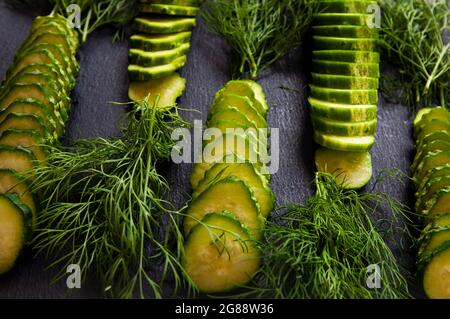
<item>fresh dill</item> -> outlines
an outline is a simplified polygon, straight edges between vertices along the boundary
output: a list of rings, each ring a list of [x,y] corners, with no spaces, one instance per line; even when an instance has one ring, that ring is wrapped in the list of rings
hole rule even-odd
[[[421,106],[429,106],[437,103],[448,108],[450,99],[450,45],[448,32],[450,28],[450,9],[448,0],[435,0],[431,1],[417,0],[383,0],[382,5],[382,23],[380,43],[389,61],[399,66],[402,81],[397,81],[408,84],[402,88],[407,94],[390,85],[389,79],[384,84],[384,93],[390,96],[395,95],[399,96],[403,102],[416,109]]]
[[[372,218],[382,205],[389,207],[393,220],[400,222],[400,217],[405,216],[408,208],[383,193],[367,192],[360,194],[352,190],[346,190],[337,184],[334,176],[324,173],[317,173],[315,178],[316,194],[307,201],[306,205],[295,204],[288,206],[284,212],[274,220],[267,223],[266,230],[266,239],[260,244],[263,255],[262,267],[254,279],[254,286],[244,293],[245,296],[277,298],[331,298],[335,299],[348,298],[410,298],[407,282],[397,261],[384,240],[378,223],[372,222]],[[380,267],[380,287],[373,289],[367,286],[368,270],[369,265],[376,265]],[[392,221],[388,221],[393,231]]]
[[[162,284],[171,281],[174,293],[182,287],[189,292],[192,286],[180,262],[183,255],[183,235],[179,226],[181,215],[164,199],[169,187],[164,177],[158,173],[156,165],[169,159],[174,143],[170,136],[173,130],[187,125],[174,110],[150,107],[145,102],[136,105],[128,115],[128,124],[120,138],[109,139],[97,138],[77,140],[71,147],[50,147],[47,163],[35,168],[32,189],[41,198],[41,210],[38,216],[36,233],[32,245],[40,253],[60,256],[48,267],[58,267],[60,271],[55,280],[63,278],[68,264],[79,264],[84,280],[89,272],[93,272],[99,277],[106,295],[119,298],[148,297],[163,298]]]
[[[233,73],[233,77],[248,77],[255,80],[259,74],[291,50],[300,45],[302,36],[309,26],[316,8],[315,0],[213,0],[206,2],[202,11],[202,16],[212,32],[225,38],[233,49],[238,62]]]

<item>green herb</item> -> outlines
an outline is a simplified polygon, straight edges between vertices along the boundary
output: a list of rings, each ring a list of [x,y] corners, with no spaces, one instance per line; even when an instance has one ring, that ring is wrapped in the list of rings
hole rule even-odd
[[[430,106],[437,102],[443,106],[450,107],[450,44],[448,40],[448,30],[450,30],[450,8],[447,0],[435,0],[431,1],[417,0],[384,0],[382,4],[383,13],[382,18],[381,43],[390,61],[400,67],[401,82],[407,84],[403,88],[407,93],[403,101],[414,108],[425,105]],[[398,88],[393,88],[388,81],[385,85],[385,93],[391,95],[395,92],[399,93]]]
[[[76,264],[80,266],[83,278],[92,270],[97,274],[107,295],[123,298],[132,298],[136,293],[142,298],[149,295],[158,298],[163,297],[162,286],[168,279],[173,283],[175,293],[182,285],[188,290],[192,287],[180,263],[183,253],[183,235],[179,227],[180,217],[178,212],[164,199],[169,187],[165,179],[156,170],[156,164],[169,159],[174,143],[170,137],[173,130],[186,125],[176,111],[149,106],[145,102],[136,106],[128,115],[128,125],[122,137],[113,139],[96,138],[79,140],[71,147],[49,147],[48,163],[35,169],[32,190],[40,195],[42,210],[39,215],[33,246],[39,253],[56,254],[61,256],[49,266],[61,269],[55,280],[64,279],[67,265]]]
[[[255,80],[260,73],[292,49],[300,45],[302,36],[309,26],[316,8],[314,0],[212,0],[205,3],[202,16],[213,33],[223,36],[233,49],[239,66],[234,72],[234,76],[243,77],[247,76]]]
[[[380,223],[389,221],[380,221],[374,224],[371,220],[382,206],[388,206],[394,220],[400,222],[400,218],[406,214],[406,207],[383,193],[369,192],[359,194],[355,191],[342,189],[333,176],[325,173],[317,173],[314,181],[318,192],[307,201],[306,205],[290,205],[284,213],[267,224],[266,230],[267,238],[261,245],[264,257],[263,266],[255,278],[255,286],[246,292],[247,296],[286,298],[404,298],[409,297],[408,286],[397,261],[381,235]],[[380,288],[369,289],[366,283],[368,276],[367,267],[375,264],[380,267]],[[392,224],[386,230],[394,230]]]

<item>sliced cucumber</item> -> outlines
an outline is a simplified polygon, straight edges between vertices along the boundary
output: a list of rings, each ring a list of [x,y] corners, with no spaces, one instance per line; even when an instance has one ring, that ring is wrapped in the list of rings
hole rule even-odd
[[[174,49],[185,43],[188,43],[191,37],[192,32],[178,32],[180,33],[164,34],[138,34],[130,36],[130,44],[131,48],[136,49],[148,51],[152,51],[169,50]]]
[[[331,88],[342,89],[378,89],[379,83],[377,78],[365,77],[361,77],[338,75],[322,74],[316,73],[312,73],[312,84],[313,84],[319,87]]]
[[[199,290],[206,293],[212,293],[226,291],[238,287],[243,286],[251,280],[254,274],[258,270],[260,263],[260,252],[251,237],[248,230],[242,223],[231,214],[223,213],[212,213],[205,216],[200,224],[194,227],[185,244],[185,257],[183,261],[184,268],[196,285]]]
[[[434,141],[440,141],[450,143],[450,133],[444,130],[437,130],[432,132],[427,135],[424,135],[420,141],[417,141],[416,148],[418,150],[422,149],[424,146]]]
[[[422,140],[427,136],[435,132],[441,131],[450,134],[450,122],[444,119],[443,120],[439,119],[433,119],[417,133],[416,142],[418,144],[422,144]]]
[[[434,168],[442,166],[450,163],[450,152],[446,151],[437,151],[426,155],[417,167],[413,177],[416,183],[417,184],[421,182],[425,177],[427,175],[428,171]]]
[[[353,1],[318,1],[318,11],[325,13],[371,13],[371,9],[372,9],[374,5],[377,5],[377,1],[361,1],[355,0]]]
[[[419,123],[423,116],[432,110],[432,108],[421,108],[417,113],[413,121],[413,125],[414,127]]]
[[[347,189],[358,189],[366,185],[370,180],[372,176],[372,159],[369,152],[356,152],[338,151],[320,147],[315,154],[315,163],[318,171],[331,173],[335,176],[337,182]]]
[[[4,132],[9,129],[31,129],[36,131],[42,136],[46,139],[51,140],[55,138],[48,132],[46,127],[42,119],[37,116],[32,114],[9,113],[4,121],[0,123],[0,135]]]
[[[34,31],[21,46],[21,50],[31,46],[52,44],[56,44],[62,46],[67,56],[71,55],[72,56],[76,55],[77,47],[72,46],[72,44],[68,41],[67,32],[52,32],[45,28],[39,32]]]
[[[346,76],[359,77],[378,78],[380,74],[379,71],[379,64],[373,63],[355,63],[341,62],[321,60],[314,60],[313,58],[312,70],[317,73],[324,74],[339,75]]]
[[[412,164],[411,167],[411,171],[415,171],[416,168],[420,163],[424,157],[430,153],[438,151],[450,151],[450,142],[448,142],[440,140],[435,140],[423,145],[422,145],[420,149],[418,149]]]
[[[196,18],[163,17],[151,17],[149,18],[139,17],[134,20],[133,29],[140,32],[151,33],[149,34],[172,33],[186,31],[191,31],[195,27],[196,23]]]
[[[28,149],[32,152],[35,158],[40,161],[45,161],[47,156],[45,149],[41,146],[44,142],[41,135],[37,131],[31,130],[9,129],[0,134],[0,145],[4,145],[12,147],[20,147]]]
[[[416,136],[421,132],[423,128],[435,122],[436,121],[441,121],[445,122],[450,123],[450,113],[446,109],[441,107],[437,107],[432,109],[425,113],[422,113],[423,117],[422,115],[419,120],[417,116],[416,115],[416,119],[414,121],[414,135]]]
[[[362,122],[357,122],[337,121],[331,120],[318,116],[312,115],[312,121],[314,129],[325,134],[344,136],[365,136],[374,134],[376,129],[377,121],[376,119],[370,121]]]
[[[450,244],[447,244],[433,257],[427,265],[424,271],[423,276],[423,284],[425,292],[429,298],[436,299],[450,299],[450,277],[449,273],[450,263]]]
[[[310,85],[311,95],[314,98],[321,100],[327,101],[333,103],[340,103],[354,105],[374,104],[375,106],[378,102],[378,90],[356,90],[334,89],[318,87],[314,85]]]
[[[256,123],[251,120],[243,113],[235,107],[228,107],[227,109],[220,111],[215,112],[209,119],[207,125],[211,128],[215,128],[217,122],[224,121],[232,122],[237,123],[235,127],[238,127],[239,125],[248,127],[249,128],[256,128]]]
[[[139,4],[139,10],[144,13],[154,13],[170,15],[179,16],[196,16],[199,11],[199,7],[191,6],[170,5],[168,4]]]
[[[15,194],[0,194],[0,274],[6,273],[8,271],[12,268],[22,248],[27,242],[29,238],[31,230],[32,214],[29,208],[21,202],[20,198]]]
[[[313,35],[318,36],[336,37],[349,38],[378,38],[378,33],[375,29],[369,28],[365,26],[337,25],[325,25],[323,26],[313,26],[312,29]]]
[[[432,180],[441,177],[446,176],[450,176],[450,163],[446,163],[446,164],[439,166],[434,167],[426,172],[423,179],[417,182],[416,183],[417,187],[416,188],[416,193],[419,194],[423,193],[424,188],[425,188],[427,183]]]
[[[268,184],[266,178],[255,169],[254,165],[248,162],[240,163],[232,163],[230,164],[225,162],[215,164],[205,173],[205,177],[200,181],[192,196],[194,198],[198,197],[204,190],[217,181],[222,180],[230,176],[234,176],[244,182],[251,189],[260,208],[261,213],[265,218],[271,213],[274,208],[275,201],[275,197]]]
[[[148,95],[148,105],[152,106],[155,105],[156,99],[159,98],[158,105],[160,107],[171,107],[175,105],[177,100],[184,92],[186,84],[186,80],[177,73],[174,73],[169,76],[157,79],[139,82],[131,82],[129,88],[128,94],[130,99],[136,102],[143,101]]]
[[[370,28],[375,27],[373,24],[373,17],[371,14],[349,13],[319,13],[314,16],[313,25],[347,25],[366,26]]]
[[[36,213],[36,206],[32,195],[28,187],[25,183],[22,176],[21,177],[18,173],[11,169],[0,169],[0,194],[10,194],[14,193],[18,195],[22,203],[24,203],[32,211],[33,217],[32,225],[35,225]]]
[[[319,132],[315,131],[314,134],[314,140],[319,144],[327,148],[334,150],[348,151],[361,152],[369,150],[373,145],[375,141],[375,136],[368,136],[348,137],[332,135],[323,134]]]
[[[353,122],[362,121],[368,121],[376,119],[377,109],[377,105],[353,105],[332,103],[310,97],[308,99],[311,109],[312,114],[334,120],[341,121],[349,121]]]
[[[185,55],[188,51],[190,47],[190,43],[185,43],[174,49],[161,51],[155,51],[149,52],[142,50],[134,49],[130,49],[129,54],[129,59],[131,64],[135,64],[144,67],[149,67],[170,64],[176,59],[180,57]]]
[[[28,173],[33,167],[36,163],[36,158],[32,152],[28,149],[20,146],[16,147],[12,147],[4,145],[0,145],[0,169],[11,169],[21,174]]]
[[[317,36],[313,36],[313,42],[315,49],[324,50],[344,50],[367,51],[376,51],[378,48],[378,40],[373,38],[351,38],[335,37]]]
[[[187,60],[186,56],[182,56],[172,61],[174,62],[164,65],[157,66],[151,67],[143,67],[136,65],[129,65],[128,70],[129,76],[132,81],[147,81],[153,79],[157,79],[165,77],[170,75],[180,68],[183,67]]]
[[[215,100],[209,112],[209,118],[213,117],[216,112],[223,111],[230,108],[237,108],[241,112],[248,118],[255,123],[257,128],[267,128],[267,123],[264,117],[255,109],[251,100],[245,96],[240,96],[235,94],[229,93],[224,93],[226,94],[221,94],[219,99]]]
[[[435,195],[441,190],[447,188],[445,187],[450,187],[450,175],[438,177],[427,182],[420,194],[416,193],[416,199],[415,210],[418,212],[422,212],[425,208],[427,202]]]
[[[425,210],[422,211],[423,214],[427,216],[427,218],[432,218],[436,216],[450,212],[450,187],[446,186],[448,187],[441,189],[434,194],[430,200],[425,203]]]
[[[76,49],[79,48],[79,41],[78,34],[73,31],[74,29],[67,27],[67,22],[64,24],[53,21],[48,21],[37,26],[33,25],[31,31],[32,34],[39,34],[51,32],[52,33],[64,33],[67,38],[67,40],[72,49],[76,52]]]
[[[313,51],[313,59],[332,61],[336,61],[354,63],[380,63],[380,56],[379,52],[365,51],[327,50],[323,50],[317,51]]]

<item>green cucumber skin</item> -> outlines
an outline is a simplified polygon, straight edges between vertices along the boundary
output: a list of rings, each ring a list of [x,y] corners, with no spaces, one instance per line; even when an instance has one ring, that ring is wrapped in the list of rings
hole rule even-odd
[[[312,26],[312,34],[315,36],[321,36],[341,38],[367,38],[378,39],[379,35],[376,29],[365,27],[367,26],[346,26],[336,25],[338,26],[330,25],[323,26]]]
[[[178,32],[191,31],[196,25],[196,18],[189,18],[177,19],[171,22],[164,22],[164,23],[152,21],[151,19],[140,18],[136,18],[131,28],[136,31],[153,34],[172,33]]]
[[[377,1],[360,1],[357,0],[353,1],[318,1],[318,8],[319,12],[326,13],[359,13],[361,14],[372,13],[374,9],[379,8]]]
[[[139,6],[139,11],[142,13],[148,13],[161,14],[175,16],[184,16],[195,17],[199,11],[199,7],[191,6],[183,6],[167,4],[161,4],[153,3],[149,4],[141,3]]]
[[[370,150],[375,142],[375,138],[373,136],[369,136],[353,137],[356,139],[360,138],[361,140],[360,142],[356,142],[350,143],[348,140],[347,142],[334,139],[334,138],[338,138],[341,136],[336,136],[326,135],[316,131],[314,133],[314,139],[318,144],[322,146],[333,150],[342,151],[348,151],[361,152]]]
[[[376,130],[377,121],[375,120],[368,122],[347,122],[333,121],[312,115],[311,117],[314,129],[325,134],[340,136],[353,136],[351,137],[373,135]]]
[[[334,61],[342,62],[357,63],[380,63],[380,56],[378,52],[368,51],[362,51],[340,50],[314,50],[312,54],[314,59]]]
[[[321,60],[317,60],[313,59],[312,71],[315,73],[322,74],[337,75],[359,77],[364,77],[378,79],[380,75],[379,68],[379,64],[371,63],[372,64],[366,63],[362,64],[358,63],[352,63],[329,61]]]
[[[346,50],[363,51],[367,51],[376,52],[378,49],[378,40],[371,38],[356,38],[358,39],[348,38],[329,37],[323,36],[313,36],[313,42],[315,50]]]
[[[334,107],[332,103],[329,107],[326,103],[327,102],[314,99],[310,97],[309,99],[308,99],[311,111],[314,115],[321,116],[332,120],[343,121],[369,121],[377,118],[377,109],[376,105],[348,105],[344,107]]]
[[[191,46],[187,43],[176,49],[168,50],[166,55],[145,55],[145,51],[141,52],[138,50],[131,49],[129,54],[129,58],[130,64],[138,65],[144,67],[149,67],[168,64],[172,63],[178,58],[185,55],[188,51]]]
[[[311,73],[312,80],[312,84],[319,87],[339,89],[364,89],[377,90],[379,86],[379,82],[377,78],[363,77],[359,77],[340,75],[335,75],[316,73]]]
[[[323,88],[312,85],[310,85],[311,96],[317,99],[327,101],[333,103],[343,103],[352,105],[367,104],[376,105],[378,102],[378,90],[353,90],[331,89]]]
[[[314,16],[313,21],[313,25],[350,25],[361,26],[372,27],[373,20],[373,16],[370,14],[352,14],[330,13],[319,13]]]
[[[175,49],[177,47],[185,43],[189,42],[192,32],[179,32],[177,36],[169,34],[167,38],[171,41],[162,39],[157,39],[145,38],[145,35],[141,35],[137,34],[130,37],[130,47],[133,49],[137,49],[147,51],[158,51]]]
[[[142,67],[135,65],[128,65],[128,72],[130,80],[135,81],[143,81],[161,78],[172,74],[180,68],[183,67],[186,62],[186,55],[176,59],[173,63],[166,65],[164,69],[161,69],[160,66],[147,68]]]

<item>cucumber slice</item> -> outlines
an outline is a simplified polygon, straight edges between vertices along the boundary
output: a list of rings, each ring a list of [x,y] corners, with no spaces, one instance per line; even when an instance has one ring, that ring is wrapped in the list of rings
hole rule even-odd
[[[221,94],[218,100],[215,100],[209,112],[209,118],[213,117],[215,113],[231,108],[237,108],[241,112],[246,115],[246,117],[256,124],[256,128],[267,128],[267,123],[264,117],[260,115],[258,111],[254,107],[252,102],[249,98],[230,93],[224,93],[226,94]]]
[[[430,200],[441,190],[447,188],[445,187],[450,187],[450,175],[438,177],[427,182],[420,194],[416,193],[416,199],[415,210],[420,213],[426,209],[426,203]]]
[[[374,28],[375,26],[373,23],[373,15],[371,14],[336,13],[335,13],[320,13],[315,15],[313,21],[313,25],[344,25],[365,26],[370,28]]]
[[[247,97],[252,101],[254,106],[262,116],[265,116],[269,108],[267,103],[265,94],[261,86],[257,82],[249,80],[232,80],[227,83],[224,88],[223,88],[216,93],[215,100],[219,100],[220,96],[226,93],[231,93]]]
[[[271,212],[273,211],[275,202],[275,197],[269,186],[267,181],[263,175],[258,172],[252,164],[248,162],[242,163],[232,163],[230,164],[225,162],[223,163],[218,163],[213,165],[205,174],[204,178],[199,183],[192,196],[194,199],[196,198],[211,185],[216,182],[224,179],[230,176],[234,176],[242,181],[251,189],[260,208],[261,213],[264,217],[268,217]]]
[[[266,132],[260,132],[259,129],[255,128],[251,122],[247,125],[243,123],[236,122],[227,120],[222,120],[219,118],[215,119],[214,118],[214,122],[209,123],[209,128],[214,128],[220,130],[222,134],[226,134],[231,132],[235,132],[239,129],[242,129],[243,134],[256,143],[257,143],[261,149],[263,147],[267,149],[267,144],[268,140]]]
[[[435,140],[431,142],[421,146],[421,147],[417,152],[413,161],[413,163],[411,166],[411,171],[415,171],[416,168],[420,163],[424,157],[430,153],[438,151],[450,151],[450,142],[443,141],[439,140]]]
[[[321,147],[316,150],[315,157],[315,161],[316,167],[319,172],[327,172],[335,176],[337,182],[347,189],[359,189],[366,185],[370,180],[372,176],[372,159],[369,152],[357,152],[337,151]]]
[[[130,49],[129,53],[129,57],[130,63],[144,67],[149,67],[169,64],[181,56],[186,55],[190,47],[190,43],[186,43],[174,49],[169,50],[148,52],[142,50],[134,49]]]
[[[426,295],[430,298],[435,299],[450,299],[450,277],[449,273],[450,263],[450,244],[446,244],[431,260],[427,265],[424,271],[423,278],[423,284]]]
[[[207,214],[211,212],[219,211],[220,209],[229,211],[239,219],[242,223],[248,227],[252,238],[256,239],[260,239],[265,219],[261,216],[260,208],[252,191],[246,183],[233,176],[230,176],[222,180],[216,182],[211,185],[189,203],[184,221],[184,231],[187,236],[190,233],[192,228]]]
[[[130,99],[136,102],[143,101],[148,95],[148,105],[153,106],[155,104],[157,97],[159,98],[158,107],[171,107],[175,105],[177,100],[184,92],[186,84],[186,80],[177,73],[174,73],[166,77],[158,79],[139,82],[131,82],[129,88],[128,94]]]
[[[191,6],[170,5],[168,4],[139,4],[139,10],[144,13],[155,13],[168,15],[181,16],[191,16],[195,17],[199,11],[199,7]]]
[[[318,8],[319,12],[328,13],[371,13],[373,5],[377,5],[377,1],[360,1],[357,0],[353,1],[318,1]]]
[[[313,42],[315,49],[324,50],[344,50],[367,51],[376,51],[378,48],[378,40],[373,38],[351,38],[335,37],[317,36],[313,36]]]
[[[31,34],[39,34],[47,32],[58,33],[62,33],[66,35],[69,44],[74,52],[75,53],[79,47],[79,41],[78,34],[74,32],[74,29],[67,27],[67,22],[63,23],[59,23],[52,20],[50,20],[34,26],[34,22],[31,30]]]
[[[331,120],[318,116],[311,116],[314,129],[322,133],[326,134],[344,136],[362,136],[373,135],[375,132],[377,124],[377,120],[375,119],[370,121],[362,122],[355,122],[337,121]]]
[[[423,137],[420,141],[416,141],[416,149],[419,150],[423,148],[426,145],[434,141],[440,141],[450,143],[450,133],[444,130],[437,130],[439,131],[434,131],[424,136]]]
[[[324,74],[337,75],[359,77],[378,78],[380,75],[379,68],[379,64],[371,63],[355,63],[341,62],[321,60],[317,60],[313,59],[312,70],[317,73]]]
[[[377,78],[348,76],[312,73],[312,84],[313,84],[319,87],[331,88],[340,89],[378,89],[379,83]]]
[[[423,117],[422,115],[419,120],[416,115],[416,118],[414,121],[414,135],[417,136],[423,129],[425,127],[435,122],[436,121],[440,121],[450,123],[450,112],[449,112],[445,109],[441,107],[437,107],[439,108],[434,108],[429,111],[426,113],[422,113]]]
[[[425,156],[418,166],[413,176],[413,178],[416,184],[420,183],[424,178],[428,172],[430,170],[434,168],[442,166],[450,163],[450,152],[446,151],[438,151],[429,154]]]
[[[47,156],[45,149],[41,145],[45,143],[38,131],[30,130],[13,129],[9,129],[0,134],[0,145],[4,145],[12,147],[19,147],[29,149],[33,154],[36,159],[40,161],[45,161]]]
[[[441,189],[434,194],[430,200],[425,203],[425,209],[421,212],[428,218],[432,218],[436,216],[450,212],[450,186],[445,188]]]
[[[37,116],[32,114],[9,113],[4,121],[0,123],[0,135],[7,130],[12,128],[21,129],[31,129],[37,131],[42,136],[46,139],[51,140],[54,138],[47,130],[44,123],[42,119]]]
[[[314,85],[310,85],[311,95],[314,98],[321,100],[327,101],[333,103],[340,103],[353,105],[372,104],[376,105],[378,102],[378,90],[356,90],[334,89],[318,87]]]
[[[41,45],[54,44],[61,45],[65,52],[67,56],[71,55],[72,56],[76,55],[77,47],[73,47],[69,41],[68,42],[67,32],[50,32],[46,27],[38,31],[36,30],[30,35],[22,45],[20,50],[26,49],[27,47]]]
[[[422,141],[424,138],[432,133],[439,131],[444,132],[448,132],[446,133],[450,134],[450,122],[446,120],[434,119],[433,119],[417,133],[416,142],[418,144],[422,144]]]
[[[435,167],[426,172],[423,179],[416,183],[417,187],[415,188],[417,189],[416,193],[421,194],[426,186],[427,183],[432,180],[443,176],[450,176],[450,163],[448,163],[443,165]]]
[[[22,176],[18,174],[18,173],[11,169],[0,169],[0,194],[17,194],[19,197],[21,202],[23,203],[30,209],[33,216],[32,221],[32,225],[36,225],[36,205],[34,201],[33,196],[30,191]]]
[[[138,34],[130,36],[130,44],[131,48],[136,49],[148,51],[152,51],[169,50],[174,49],[185,43],[188,43],[191,37],[192,33],[190,32],[178,32],[180,33],[166,34]]]
[[[369,28],[365,26],[353,26],[331,25],[326,25],[322,26],[312,26],[312,32],[314,36],[320,36],[350,38],[378,38],[378,33],[375,29]]]
[[[28,241],[31,231],[31,226],[32,214],[29,208],[21,202],[20,198],[15,194],[0,194],[0,274],[6,273],[8,271],[12,268],[22,248]]]
[[[196,18],[165,17],[151,17],[147,18],[139,17],[134,20],[133,29],[140,32],[151,33],[149,34],[172,33],[186,31],[191,31],[196,25]]]
[[[200,7],[202,0],[140,0],[141,3],[162,4],[166,4],[182,6],[189,6]]]
[[[240,123],[243,127],[244,126],[251,128],[256,128],[256,123],[251,120],[243,113],[235,107],[229,107],[222,111],[218,111],[213,114],[209,119],[207,124],[209,128],[216,127],[214,123],[221,121],[227,121],[236,123]]]
[[[354,63],[380,63],[380,56],[378,52],[366,51],[360,51],[338,50],[314,50],[313,53],[313,59],[325,60],[332,61],[336,61]]]
[[[310,97],[308,99],[312,114],[326,118],[339,121],[361,122],[376,119],[377,109],[377,105],[353,105],[332,103]]]
[[[251,237],[247,228],[231,214],[222,212],[223,213],[212,213],[207,215],[203,218],[202,223],[194,227],[190,235],[186,240],[183,264],[184,268],[199,290],[206,293],[212,293],[226,291],[238,287],[243,286],[249,282],[260,265],[260,252]]]
[[[36,158],[33,153],[29,149],[22,147],[12,147],[4,145],[0,145],[0,169],[11,169],[21,174],[29,172],[37,162]]]
[[[146,81],[154,79],[158,79],[169,76],[182,67],[183,67],[187,60],[187,56],[181,56],[169,64],[151,67],[143,67],[136,65],[129,65],[128,70],[129,76],[132,81]]]
[[[369,150],[373,145],[375,141],[375,136],[368,136],[348,137],[331,135],[323,134],[319,132],[315,131],[314,134],[314,140],[319,144],[327,148],[334,150],[348,151],[359,152],[363,152]]]
[[[432,108],[422,108],[417,112],[416,116],[413,121],[413,125],[414,127],[419,123],[423,116],[432,110]]]

